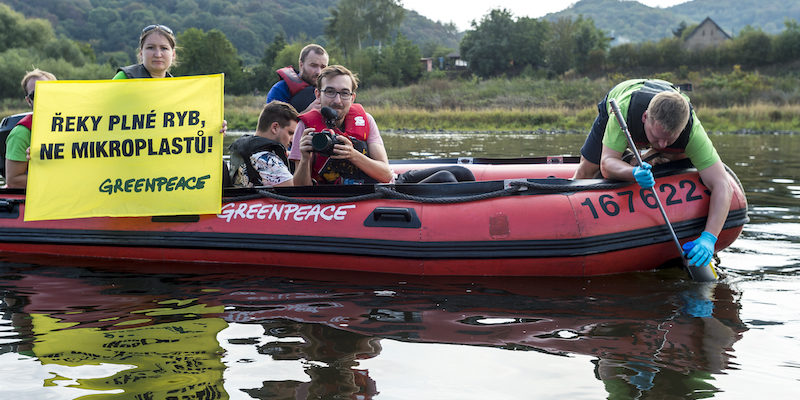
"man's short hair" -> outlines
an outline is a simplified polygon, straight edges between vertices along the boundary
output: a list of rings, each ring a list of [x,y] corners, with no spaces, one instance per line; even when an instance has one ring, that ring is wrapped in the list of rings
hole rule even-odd
[[[31,79],[44,80],[58,80],[51,72],[44,71],[37,68],[25,74],[25,76],[22,79],[21,84],[23,91],[27,96],[27,84]]]
[[[359,82],[357,76],[355,74],[345,67],[340,65],[332,65],[323,69],[320,73],[317,80],[317,86],[316,86],[319,90],[323,90],[322,84],[322,80],[326,78],[332,78],[341,75],[345,75],[350,77],[352,82],[352,86],[351,91],[356,92]]]
[[[648,118],[652,118],[661,125],[664,129],[673,134],[680,133],[686,126],[689,120],[690,114],[690,109],[688,101],[679,93],[674,91],[666,91],[656,94],[651,100],[647,110]]]
[[[308,44],[301,50],[299,58],[299,64],[304,62],[310,52],[314,52],[315,54],[322,55],[327,55],[326,50],[322,46],[315,44]]]
[[[273,122],[278,122],[279,126],[284,127],[288,125],[292,121],[299,121],[299,114],[293,106],[285,102],[274,100],[265,105],[259,117],[257,127],[257,131],[266,133]]]

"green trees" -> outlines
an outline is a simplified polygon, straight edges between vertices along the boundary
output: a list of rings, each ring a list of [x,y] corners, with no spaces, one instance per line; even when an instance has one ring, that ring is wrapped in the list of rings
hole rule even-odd
[[[358,73],[363,86],[375,86],[379,87],[394,86],[400,86],[414,82],[421,76],[422,72],[420,61],[421,54],[419,48],[402,35],[398,35],[395,41],[388,45],[381,47],[374,46],[357,51],[349,60],[346,65]]]
[[[608,52],[606,60],[607,69],[627,71],[642,68],[650,70],[674,70],[690,68],[727,68],[737,66],[752,69],[778,63],[789,63],[800,59],[800,26],[795,20],[790,20],[785,23],[786,29],[778,35],[769,35],[761,30],[750,27],[745,28],[736,36],[718,46],[689,51],[683,47],[683,38],[673,37],[663,39],[657,42],[647,42],[636,44],[625,44],[613,47]]]
[[[399,26],[403,19],[405,10],[394,0],[341,0],[336,8],[330,10],[331,16],[326,21],[325,34],[332,39],[342,50],[345,56],[363,48],[367,41],[371,40],[381,46]]]
[[[462,57],[469,61],[472,71],[483,78],[505,74],[516,74],[526,68],[545,68],[558,74],[574,69],[582,72],[590,69],[595,64],[599,62],[608,46],[609,40],[604,33],[595,27],[592,20],[581,17],[574,19],[564,18],[551,22],[526,18],[515,19],[507,9],[496,9],[491,11],[478,23],[473,23],[473,29],[467,32],[460,45]]]
[[[274,66],[277,57],[280,51],[284,49],[287,45],[286,39],[282,33],[278,33],[275,37],[270,45],[267,46],[259,63],[255,66],[252,69],[253,80],[256,88],[263,87],[269,87],[276,82],[278,78]]]
[[[777,62],[785,62],[800,59],[800,24],[794,20],[787,20],[785,23],[785,30],[774,38],[772,51],[773,55],[773,60]]]
[[[19,107],[23,107],[20,81],[27,71],[38,68],[54,73],[60,79],[100,79],[112,76],[112,69],[106,65],[102,66],[94,64],[94,54],[90,46],[62,37],[57,37],[49,21],[42,19],[27,19],[4,4],[0,4],[0,65],[0,99],[19,99]]]
[[[494,9],[478,23],[473,22],[473,29],[467,32],[460,45],[461,56],[471,62],[470,67],[475,74],[485,77],[496,75],[509,71],[514,67],[513,58],[517,52],[512,43],[515,29],[515,23],[510,12],[505,9]]]
[[[768,64],[770,62],[771,40],[770,36],[761,30],[753,28],[749,26],[742,30],[732,43],[732,49],[735,59],[744,66],[751,67]]]
[[[325,33],[341,51],[343,60],[339,61],[358,74],[363,86],[394,86],[416,81],[421,74],[420,49],[403,35],[396,32],[405,16],[405,11],[397,0],[341,0],[336,8],[330,10],[331,16],[326,21]],[[337,63],[334,59],[330,63]]]
[[[175,75],[194,75],[224,73],[226,91],[239,94],[246,92],[250,88],[243,70],[241,59],[238,56],[237,50],[222,32],[216,29],[205,32],[195,28],[190,28],[179,34],[177,38],[179,45],[178,65],[174,70]]]
[[[33,19],[27,20],[20,14],[12,10],[4,4],[0,4],[0,52],[13,48],[39,48],[54,38],[54,33],[50,23],[45,20],[39,19]]]
[[[747,27],[730,40],[718,46],[695,50],[684,49],[685,36],[693,30],[683,22],[673,31],[673,35],[655,42],[630,43],[618,45],[609,49],[610,38],[589,19],[579,16],[575,18],[561,18],[550,22],[525,18],[514,19],[509,11],[502,9],[491,10],[480,22],[475,22],[461,42],[461,56],[470,62],[470,70],[479,77],[487,77],[519,74],[527,68],[544,70],[552,74],[596,74],[613,71],[635,71],[684,70],[688,68],[717,68],[738,65],[747,68],[762,67],[776,62],[785,63],[800,59],[800,24],[793,20],[785,22],[786,29],[778,35],[772,36],[759,29]]]

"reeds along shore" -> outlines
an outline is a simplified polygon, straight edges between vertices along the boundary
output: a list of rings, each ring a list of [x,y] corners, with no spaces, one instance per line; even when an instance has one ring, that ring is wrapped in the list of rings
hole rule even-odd
[[[408,86],[396,88],[367,88],[358,90],[357,99],[374,117],[382,130],[524,131],[564,131],[587,132],[596,115],[596,104],[615,84],[629,78],[620,74],[602,78],[548,79],[529,77],[460,80],[428,79]],[[708,132],[772,132],[781,131],[800,132],[800,76],[769,76],[734,68],[731,72],[702,74],[692,73],[682,77],[670,73],[642,75],[647,77],[663,79],[677,83],[692,83],[694,90],[688,94],[699,117]],[[234,130],[253,130],[258,113],[264,101],[264,96],[226,97],[226,117]]]
[[[366,107],[376,120],[381,130],[460,131],[522,131],[587,132],[596,116],[596,106],[580,108],[556,107],[536,107],[512,109],[489,108],[485,109],[434,110],[403,108],[395,106]],[[800,105],[778,105],[760,103],[723,108],[711,107],[694,107],[703,125],[708,132],[800,132]],[[232,130],[253,131],[256,124],[259,108],[263,103],[259,103],[257,107],[239,107],[226,105],[226,117]],[[263,102],[263,98],[253,99]]]
[[[596,104],[615,84],[630,77],[617,74],[605,78],[547,79],[530,77],[454,80],[439,78],[425,79],[409,86],[393,88],[359,88],[357,99],[375,118],[381,130],[523,131],[564,131],[587,132],[596,115]],[[734,68],[732,72],[700,74],[689,73],[686,77],[678,77],[670,73],[647,75],[647,77],[663,79],[676,83],[692,83],[694,90],[688,94],[703,125],[710,132],[800,132],[800,76],[769,76]],[[259,95],[225,96],[225,116],[231,131],[254,131],[266,95]],[[27,111],[20,99],[19,104],[4,100],[1,112],[2,116]]]
[[[473,109],[438,109],[404,108],[397,106],[365,106],[375,119],[382,130],[457,131],[524,131],[587,132],[596,116],[596,106],[572,108],[566,106],[517,108],[511,109],[495,108]],[[750,105],[738,105],[724,108],[714,107],[694,107],[703,125],[708,132],[800,132],[800,104],[780,105],[758,103]],[[225,96],[225,114],[230,131],[254,131],[261,108],[264,103],[264,96]],[[1,117],[27,111],[20,108],[3,110]]]

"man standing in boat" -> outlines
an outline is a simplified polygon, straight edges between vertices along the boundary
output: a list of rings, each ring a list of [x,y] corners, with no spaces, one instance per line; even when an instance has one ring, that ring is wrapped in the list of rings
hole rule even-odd
[[[231,153],[231,182],[236,186],[244,187],[263,186],[293,186],[293,176],[289,169],[286,149],[291,141],[299,120],[298,113],[290,104],[279,101],[272,101],[265,105],[259,117],[255,135],[245,135],[236,140],[230,147]],[[310,152],[302,152],[301,159],[308,161],[311,156]]]
[[[633,139],[638,147],[650,147],[664,159],[673,160],[688,157],[697,169],[704,184],[711,192],[708,216],[704,232],[694,242],[694,246],[688,255],[693,266],[703,266],[709,262],[714,252],[714,245],[728,215],[732,194],[724,165],[691,106],[688,97],[681,93],[679,89],[670,83],[662,80],[634,79],[617,84],[598,105],[598,115],[582,148],[580,163],[574,179],[594,178],[600,171],[605,178],[631,181],[636,180],[643,189],[653,187],[654,181],[650,165],[646,162],[640,166],[633,166],[621,159],[628,145],[625,134],[614,119],[608,100],[615,99],[626,121]]]
[[[316,44],[309,44],[302,49],[298,60],[299,72],[291,66],[287,66],[276,71],[281,80],[274,84],[267,95],[267,103],[277,100],[291,104],[294,108],[302,113],[315,109],[320,110],[320,103],[315,93],[317,79],[321,71],[328,65],[329,57],[324,48]]]
[[[361,105],[355,103],[358,80],[351,71],[339,64],[324,68],[319,74],[315,95],[322,108],[327,107],[335,113],[335,120],[331,121],[335,142],[326,152],[315,151],[308,161],[301,157],[302,153],[314,151],[313,137],[325,131],[329,131],[325,115],[319,110],[312,110],[300,115],[300,120],[295,131],[289,159],[296,162],[296,170],[294,176],[294,185],[329,184],[338,184],[389,183],[393,178],[393,173],[389,166],[387,154],[375,120]]]

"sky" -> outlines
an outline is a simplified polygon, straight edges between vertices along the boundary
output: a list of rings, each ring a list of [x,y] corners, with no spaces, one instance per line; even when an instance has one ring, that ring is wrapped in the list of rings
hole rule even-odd
[[[404,8],[413,10],[434,21],[449,22],[454,22],[460,32],[471,28],[470,24],[472,20],[478,21],[492,9],[505,8],[511,11],[514,17],[526,17],[537,18],[550,13],[560,11],[577,2],[577,0],[400,0]],[[667,7],[689,1],[690,0],[636,0],[651,7]]]

